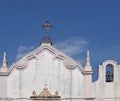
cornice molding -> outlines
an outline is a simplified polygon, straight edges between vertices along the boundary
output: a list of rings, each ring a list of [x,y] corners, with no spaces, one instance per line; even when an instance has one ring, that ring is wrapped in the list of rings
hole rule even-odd
[[[60,59],[63,60],[64,64],[66,67],[66,68],[71,70],[74,69],[78,68],[84,75],[84,71],[85,73],[83,66],[79,63],[75,61],[70,57],[66,55],[62,52],[61,52],[54,47],[50,45],[45,44],[47,45],[42,45],[36,49],[29,53],[19,60],[11,65],[9,68],[8,72],[2,73],[0,73],[0,76],[5,75],[9,75],[15,68],[20,70],[25,68],[27,65],[28,61],[32,59],[37,57],[37,53],[38,54],[43,51],[46,50],[51,53],[54,54],[56,59]]]

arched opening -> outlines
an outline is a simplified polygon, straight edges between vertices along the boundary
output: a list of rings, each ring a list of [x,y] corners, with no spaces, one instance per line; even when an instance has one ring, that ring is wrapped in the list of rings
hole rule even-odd
[[[113,82],[114,74],[114,68],[112,64],[108,64],[106,67],[106,82]]]

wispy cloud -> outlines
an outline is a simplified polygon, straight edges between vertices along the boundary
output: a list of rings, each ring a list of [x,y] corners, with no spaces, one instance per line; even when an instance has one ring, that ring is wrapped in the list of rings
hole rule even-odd
[[[66,54],[67,54],[71,57],[74,58],[74,59],[82,64],[86,63],[85,62],[83,59],[83,57],[80,57],[82,53],[84,53],[87,49],[88,45],[88,41],[84,38],[78,37],[74,37],[72,38],[71,38],[64,40],[61,42],[55,44],[55,47],[60,50]]]
[[[28,46],[19,46],[18,51],[16,58],[16,60],[20,59],[22,57],[35,48],[34,46],[26,47]]]
[[[78,37],[74,37],[69,39],[68,39],[61,42],[55,44],[55,47],[59,49],[70,56],[74,56],[80,54],[87,48],[88,42],[83,38]]]

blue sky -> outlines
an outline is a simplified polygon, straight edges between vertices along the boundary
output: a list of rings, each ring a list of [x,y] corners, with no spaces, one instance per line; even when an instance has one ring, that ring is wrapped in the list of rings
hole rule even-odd
[[[42,24],[48,19],[53,26],[53,28],[49,31],[49,35],[53,42],[53,45],[62,51],[66,53],[78,61],[79,61],[84,65],[86,50],[90,50],[91,54],[91,64],[96,74],[97,67],[98,65],[106,60],[111,59],[117,61],[119,65],[120,63],[120,8],[120,1],[118,0],[63,0],[1,0],[0,3],[0,58],[1,62],[0,64],[2,64],[2,57],[4,50],[5,52],[6,50],[7,54],[8,65],[10,65],[20,57],[35,48],[36,48],[40,45],[40,41],[43,37],[45,32],[44,31],[41,27]]]

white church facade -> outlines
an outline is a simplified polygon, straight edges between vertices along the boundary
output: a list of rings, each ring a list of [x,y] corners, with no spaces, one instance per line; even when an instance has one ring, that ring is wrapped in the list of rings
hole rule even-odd
[[[92,82],[92,76],[94,72],[93,73],[92,67],[90,63],[90,55],[89,51],[87,51],[86,60],[86,65],[84,66],[74,60],[73,59],[62,52],[58,50],[52,45],[52,42],[47,36],[41,41],[41,45],[36,49],[26,55],[16,62],[12,64],[9,68],[7,66],[6,53],[4,53],[3,58],[3,63],[0,69],[0,101],[120,101],[120,66],[116,62],[112,60],[108,60],[99,65],[98,80],[94,82]]]

